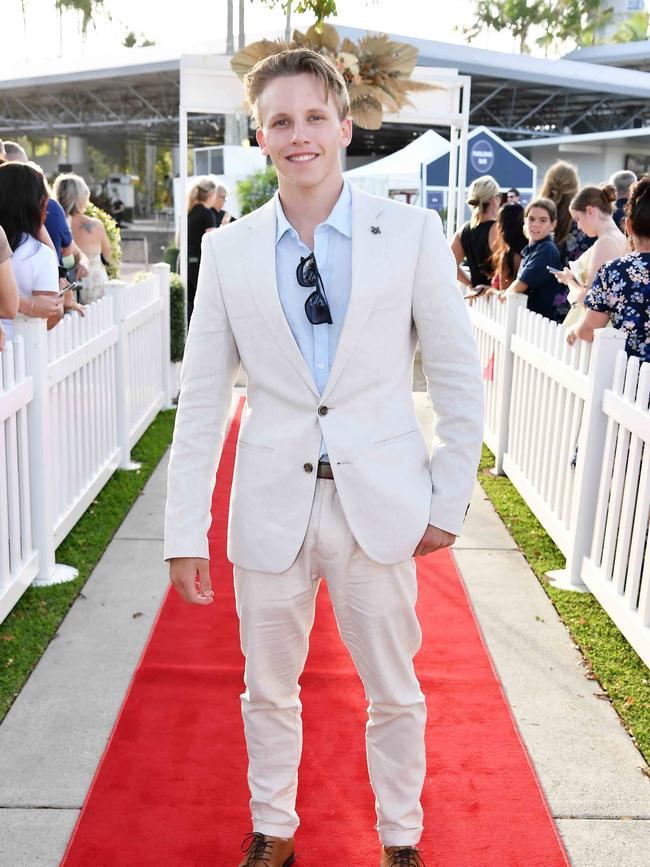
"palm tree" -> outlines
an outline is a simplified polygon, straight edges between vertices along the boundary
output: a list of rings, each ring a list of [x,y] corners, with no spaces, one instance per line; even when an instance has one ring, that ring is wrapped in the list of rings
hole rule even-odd
[[[287,0],[286,7],[286,21],[285,36],[285,40],[288,44],[291,40],[291,6],[292,0]]]
[[[227,0],[227,34],[226,53],[231,56],[234,52],[234,31],[233,4],[233,0]]]
[[[238,47],[241,51],[245,46],[245,27],[244,22],[245,0],[239,0],[239,28]]]

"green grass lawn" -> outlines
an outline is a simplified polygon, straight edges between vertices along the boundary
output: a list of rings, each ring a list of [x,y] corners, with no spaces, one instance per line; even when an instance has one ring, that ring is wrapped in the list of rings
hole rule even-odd
[[[493,475],[488,471],[494,464],[494,457],[485,446],[479,472],[479,481],[541,583],[586,661],[591,676],[598,680],[603,692],[610,700],[647,762],[650,763],[650,671],[619,631],[616,626],[592,595],[563,590],[554,587],[543,577],[548,571],[564,568],[564,558],[507,477]]]
[[[49,587],[29,587],[12,611],[0,626],[0,720],[2,720],[51,640],[55,635],[60,624],[131,507],[162,457],[171,440],[176,410],[160,412],[132,451],[132,459],[142,464],[138,471],[117,470],[56,552],[56,561],[78,568],[80,574],[74,581]]]

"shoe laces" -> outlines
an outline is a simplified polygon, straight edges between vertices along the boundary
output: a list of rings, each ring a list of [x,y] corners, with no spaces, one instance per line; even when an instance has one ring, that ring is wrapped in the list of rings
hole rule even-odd
[[[389,863],[390,867],[425,867],[425,866],[418,848],[406,847],[408,848],[400,848],[391,853]]]
[[[251,865],[251,867],[257,863],[270,864],[271,850],[275,841],[266,838],[262,833],[253,832],[246,835],[241,846],[241,851],[248,856],[245,865]]]

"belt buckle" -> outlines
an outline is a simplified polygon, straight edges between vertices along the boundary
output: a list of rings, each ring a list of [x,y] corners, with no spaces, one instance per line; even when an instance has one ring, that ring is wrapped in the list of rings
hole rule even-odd
[[[317,469],[317,477],[323,479],[333,480],[334,478],[333,472],[331,466],[330,462],[319,461]]]

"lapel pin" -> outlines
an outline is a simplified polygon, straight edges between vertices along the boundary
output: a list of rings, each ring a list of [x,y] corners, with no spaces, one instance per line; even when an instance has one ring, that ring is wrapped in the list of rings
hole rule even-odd
[[[377,235],[381,234],[381,230],[379,226],[374,225],[370,227],[370,229],[373,235]]]

